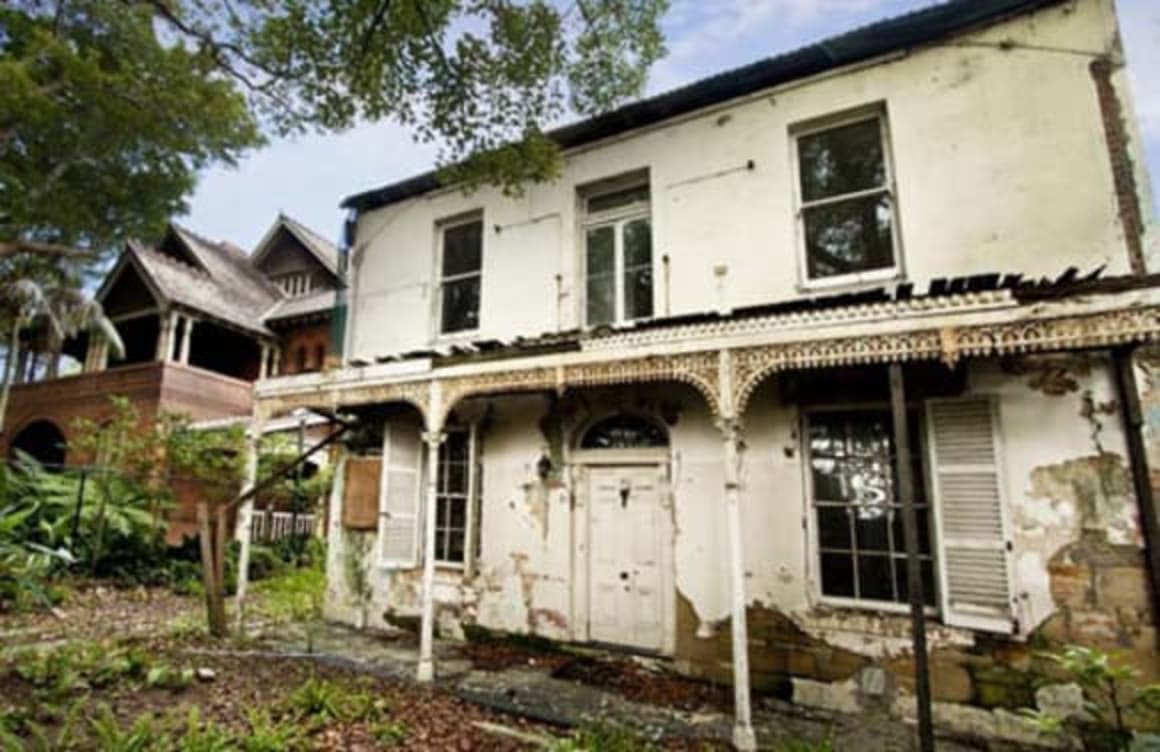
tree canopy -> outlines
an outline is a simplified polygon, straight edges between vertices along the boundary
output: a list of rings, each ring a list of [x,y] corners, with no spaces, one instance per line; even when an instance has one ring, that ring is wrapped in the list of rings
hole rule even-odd
[[[669,0],[155,0],[9,0],[0,9],[0,257],[21,251],[69,255],[79,250],[99,255],[131,236],[153,236],[168,218],[182,211],[200,170],[212,164],[230,164],[268,138],[312,131],[339,131],[360,122],[393,119],[410,127],[418,139],[439,144],[441,161],[458,180],[495,182],[512,191],[525,182],[550,179],[559,171],[560,155],[543,130],[567,112],[588,116],[608,109],[641,92],[649,67],[665,52],[658,22]]]

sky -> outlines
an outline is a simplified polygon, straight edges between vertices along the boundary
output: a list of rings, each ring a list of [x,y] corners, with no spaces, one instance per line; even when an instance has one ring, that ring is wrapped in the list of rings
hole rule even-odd
[[[317,135],[279,141],[249,155],[235,168],[213,168],[204,174],[182,222],[203,235],[253,249],[279,211],[288,214],[330,238],[337,239],[343,216],[337,205],[347,195],[395,181],[432,168],[435,148],[414,143],[408,130],[394,123],[366,124],[339,135]],[[647,94],[654,94],[878,20],[933,4],[933,0],[673,0],[663,23],[670,54],[651,71]],[[1117,0],[1135,106],[1154,184],[1160,188],[1160,0]],[[1160,189],[1152,212],[1160,217]]]

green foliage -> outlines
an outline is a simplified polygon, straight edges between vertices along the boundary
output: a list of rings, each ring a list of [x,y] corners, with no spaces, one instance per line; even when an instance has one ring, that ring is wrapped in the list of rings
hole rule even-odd
[[[261,708],[247,713],[248,733],[240,736],[237,740],[239,752],[293,752],[308,748],[308,740],[306,734],[293,721],[286,719],[277,720],[268,709]]]
[[[399,721],[384,720],[375,723],[369,728],[372,736],[378,744],[384,747],[392,747],[398,745],[407,737],[408,731],[406,725]]]
[[[8,656],[0,667],[0,676],[6,673],[14,674],[32,687],[37,697],[46,702],[53,702],[89,689],[105,687],[125,679],[132,680],[144,679],[151,670],[151,660],[142,649],[132,646],[116,646],[104,643],[72,643],[51,649],[25,649]]]
[[[156,742],[159,737],[157,725],[151,715],[140,715],[131,725],[123,726],[107,704],[102,704],[98,712],[90,721],[91,729],[100,749],[104,752],[149,752],[157,747]]]
[[[607,723],[591,723],[578,729],[572,737],[555,743],[549,748],[549,752],[652,752],[658,748],[647,742],[625,727]]]
[[[233,737],[228,730],[210,721],[202,721],[199,710],[195,707],[190,709],[183,728],[177,731],[172,741],[168,740],[160,746],[170,749],[174,752],[234,752],[237,748]]]
[[[106,251],[130,237],[154,237],[165,219],[182,211],[200,170],[214,163],[231,164],[270,133],[281,135],[310,129],[343,130],[360,122],[392,119],[411,128],[419,140],[440,144],[443,164],[458,164],[456,179],[495,183],[514,193],[527,181],[552,179],[560,167],[559,149],[542,131],[567,112],[597,114],[641,92],[650,66],[666,52],[658,24],[669,0],[579,0],[575,3],[363,0],[233,0],[129,0],[12,0],[0,10],[0,246],[43,240]]]
[[[384,700],[374,697],[368,692],[355,690],[328,680],[311,677],[287,697],[282,704],[282,710],[290,717],[306,723],[310,727],[316,729],[336,721],[349,722],[365,722],[375,724],[385,721],[388,706]]]
[[[191,684],[194,678],[194,670],[190,667],[175,667],[168,664],[159,664],[151,667],[146,674],[146,684],[150,687],[174,690],[183,690]]]
[[[1139,686],[1140,672],[1121,656],[1093,648],[1071,645],[1058,652],[1044,652],[1037,655],[1048,666],[1042,683],[1074,683],[1080,687],[1084,695],[1083,713],[1079,717],[1061,718],[1040,710],[1024,709],[1021,713],[1046,734],[1074,733],[1082,740],[1085,749],[1097,752],[1119,752],[1131,748],[1135,723],[1154,728],[1160,718],[1160,684]]]
[[[308,651],[313,649],[314,623],[321,618],[326,588],[326,580],[322,558],[318,557],[306,567],[288,569],[255,585],[256,610],[267,618],[279,622],[299,623],[305,625]]]
[[[0,6],[0,189],[0,241],[47,241],[106,251],[135,236],[153,236],[169,216],[182,213],[199,171],[214,162],[233,163],[245,150],[260,143],[258,131],[236,86],[221,76],[215,56],[197,44],[181,44],[155,26],[156,9],[149,3],[111,3],[98,0],[51,2],[16,0]]]

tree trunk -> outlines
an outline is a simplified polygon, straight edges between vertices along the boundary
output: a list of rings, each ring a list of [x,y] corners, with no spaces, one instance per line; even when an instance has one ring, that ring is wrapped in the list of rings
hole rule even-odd
[[[214,550],[214,540],[208,502],[200,500],[197,505],[197,511],[203,579],[207,611],[207,624],[210,635],[218,638],[227,636],[228,630],[220,582],[216,575],[218,570]]]
[[[0,383],[0,437],[4,434],[6,414],[15,366],[19,348],[19,333],[20,329],[19,322],[14,322],[9,337],[2,383]]]

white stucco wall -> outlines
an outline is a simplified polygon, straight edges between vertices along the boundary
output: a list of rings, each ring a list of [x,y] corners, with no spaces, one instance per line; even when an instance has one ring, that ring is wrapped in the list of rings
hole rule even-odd
[[[1020,637],[1026,637],[1055,611],[1047,564],[1054,554],[1080,537],[1081,529],[1106,530],[1109,543],[1141,546],[1135,503],[1126,481],[1126,448],[1108,362],[1100,356],[972,362],[967,368],[966,393],[998,397],[1005,499],[1012,542],[1012,590],[1019,602]],[[569,464],[559,484],[540,482],[535,464],[550,447],[540,425],[550,404],[546,396],[481,399],[465,407],[464,415],[487,416],[482,441],[482,551],[474,579],[451,570],[440,570],[438,599],[449,608],[448,621],[459,619],[491,629],[563,639],[582,639],[584,552],[577,546],[585,519],[579,469]],[[742,505],[747,602],[786,614],[810,636],[877,659],[909,651],[909,620],[904,613],[828,607],[819,604],[815,558],[809,544],[810,511],[807,500],[799,406],[783,403],[773,379],[756,392],[745,420]],[[677,594],[694,608],[698,636],[709,637],[729,618],[721,438],[701,397],[685,386],[587,390],[562,412],[563,434],[569,445],[586,421],[622,408],[676,419],[669,427],[674,531],[672,580]],[[369,612],[374,625],[387,612],[413,616],[418,610],[420,570],[390,571],[370,565],[375,597]],[[355,622],[344,592],[343,558],[346,550],[337,509],[332,509],[329,615]],[[972,633],[935,626],[931,634],[933,648],[973,643]]]
[[[1077,0],[891,60],[798,83],[569,153],[562,177],[554,184],[531,187],[522,198],[509,199],[488,188],[469,195],[449,189],[365,213],[359,221],[353,256],[354,279],[348,355],[364,359],[428,347],[435,340],[436,226],[443,219],[482,209],[485,228],[480,338],[507,338],[575,327],[580,319],[580,240],[577,187],[636,169],[648,169],[652,196],[656,314],[663,315],[717,309],[722,295],[728,308],[799,297],[799,236],[794,195],[796,176],[788,130],[794,125],[869,105],[884,106],[888,116],[899,212],[898,232],[905,277],[922,290],[932,278],[996,272],[1055,277],[1071,265],[1087,270],[1106,263],[1109,275],[1129,269],[1108,154],[1089,64],[1092,55],[1118,51],[1109,0]]]

